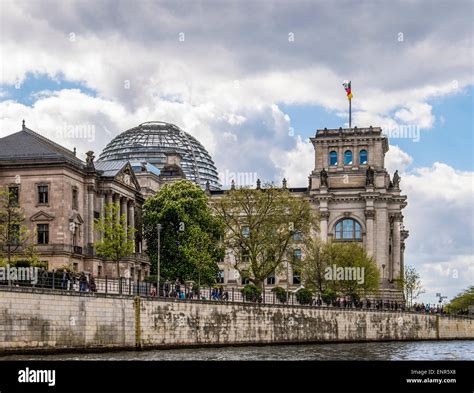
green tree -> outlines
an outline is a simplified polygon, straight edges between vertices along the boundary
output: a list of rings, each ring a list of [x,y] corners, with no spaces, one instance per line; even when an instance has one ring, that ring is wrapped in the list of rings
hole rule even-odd
[[[296,233],[303,238],[309,236],[312,227],[315,231],[317,227],[308,201],[302,198],[292,196],[287,189],[278,189],[269,184],[260,189],[241,188],[226,192],[223,197],[212,202],[215,213],[224,223],[226,232],[224,242],[227,248],[233,253],[235,260],[234,267],[242,277],[247,278],[258,287],[262,287],[266,277],[281,268],[290,253],[293,242],[293,237]]]
[[[469,306],[474,307],[474,286],[471,286],[465,290],[452,299],[446,307],[446,310],[450,313],[467,313],[469,310]]]
[[[307,287],[315,292],[322,294],[326,288],[326,281],[324,276],[326,272],[328,251],[330,247],[329,243],[323,242],[319,239],[314,237],[306,240],[303,245],[304,256],[300,264],[300,268],[302,280],[306,287]]]
[[[380,275],[376,265],[373,259],[367,255],[366,250],[358,244],[353,242],[328,242],[326,243],[315,240],[308,240],[305,245],[306,255],[302,263],[303,278],[306,286],[317,291],[326,297],[330,297],[329,294],[337,294],[346,296],[350,296],[353,300],[357,300],[362,296],[378,291]]]
[[[405,297],[408,307],[412,306],[414,300],[420,295],[425,292],[421,282],[419,274],[414,267],[406,266],[403,273],[402,277],[398,281],[399,287],[403,289]]]
[[[153,262],[152,270],[156,275],[157,245],[157,226],[161,223],[160,254],[160,280],[172,280],[179,279],[181,282],[191,280],[208,285],[215,284],[218,272],[218,261],[222,260],[225,254],[221,241],[223,234],[223,226],[220,220],[214,216],[208,203],[208,199],[203,190],[195,184],[186,179],[166,185],[160,189],[156,195],[148,199],[144,205],[144,232],[148,248],[147,252]]]
[[[25,224],[25,219],[23,211],[16,201],[14,194],[7,191],[0,191],[0,255],[3,250],[6,254],[7,263],[11,264],[13,255],[18,251],[20,251],[24,254],[23,259],[32,261],[36,260],[35,250],[31,238],[31,233]]]
[[[135,244],[134,240],[135,228],[127,225],[125,214],[120,215],[120,207],[118,203],[105,204],[105,215],[99,219],[94,228],[100,233],[99,239],[95,244],[97,254],[102,257],[114,261],[116,264],[117,277],[120,277],[120,269],[119,262],[121,259],[130,255],[134,252]]]

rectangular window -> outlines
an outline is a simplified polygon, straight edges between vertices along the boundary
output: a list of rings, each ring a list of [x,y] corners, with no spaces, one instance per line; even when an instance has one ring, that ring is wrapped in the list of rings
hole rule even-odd
[[[38,187],[38,203],[41,204],[48,204],[49,202],[49,195],[48,186],[46,185],[41,185],[39,186]]]
[[[78,190],[77,188],[73,188],[72,191],[72,209],[77,210],[78,210]]]
[[[250,282],[248,278],[244,277],[242,277],[241,282],[242,285],[248,285]]]
[[[49,224],[38,224],[37,227],[37,240],[38,244],[48,244],[49,242]]]
[[[246,238],[248,238],[250,234],[250,228],[248,226],[244,226],[243,228],[242,226],[242,236]]]
[[[250,259],[250,254],[247,248],[242,248],[241,253],[241,258],[242,262],[248,262]]]
[[[267,280],[267,285],[274,285],[276,283],[275,274],[273,273],[268,276],[266,282]]]
[[[18,206],[19,204],[19,187],[17,186],[12,186],[8,188],[9,196],[9,206]]]
[[[217,283],[220,284],[224,284],[224,270],[219,270],[217,278]]]
[[[301,251],[301,249],[294,249],[293,256],[294,261],[300,261],[302,256]]]
[[[301,284],[301,278],[299,270],[295,269],[293,271],[293,284]]]

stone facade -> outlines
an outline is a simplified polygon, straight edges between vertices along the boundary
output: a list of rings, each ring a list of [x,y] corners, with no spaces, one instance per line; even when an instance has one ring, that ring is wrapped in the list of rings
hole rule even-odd
[[[106,296],[98,294],[65,292],[52,293],[47,291],[2,287],[0,291],[0,350],[4,353],[17,351],[60,350],[98,350],[106,348],[160,348],[202,346],[289,343],[420,340],[474,339],[474,319],[398,312],[316,308],[299,306],[294,307],[271,305],[193,301],[170,299],[134,298],[130,296]]]
[[[18,195],[18,203],[25,216],[25,225],[32,235],[40,260],[47,262],[50,270],[67,265],[79,271],[86,271],[98,277],[107,275],[112,277],[117,275],[115,263],[100,258],[96,255],[94,244],[99,235],[94,228],[94,222],[104,215],[105,204],[114,202],[120,205],[121,214],[125,214],[128,225],[135,228],[136,218],[141,215],[141,209],[144,199],[140,192],[140,187],[129,162],[112,168],[100,163],[94,163],[93,153],[89,152],[85,163],[73,153],[23,126],[22,131],[0,140],[0,187],[9,190],[15,189]],[[141,229],[137,227],[137,234],[135,238],[135,253],[120,262],[121,273],[125,272],[135,278],[143,278],[149,274],[150,266],[148,258],[143,251],[141,236]],[[23,144],[32,150],[29,154],[7,150],[11,144]]]
[[[400,179],[397,172],[392,181],[385,167],[384,158],[388,148],[388,140],[379,127],[357,128],[349,129],[318,130],[315,137],[311,138],[315,151],[315,167],[310,176],[309,194],[319,213],[320,219],[320,236],[322,240],[343,241],[349,240],[360,242],[366,249],[368,254],[373,257],[380,270],[381,288],[386,292],[386,296],[397,295],[396,281],[403,273],[405,241],[409,232],[404,229],[402,210],[407,204],[407,197],[401,194],[399,186]],[[360,236],[351,237],[347,231],[348,239],[344,239],[344,228],[338,232],[337,224],[349,219],[360,225]]]
[[[352,241],[360,243],[374,259],[380,270],[381,284],[381,295],[384,299],[402,301],[402,292],[398,289],[396,280],[403,274],[405,240],[408,236],[408,231],[404,229],[402,210],[407,204],[407,197],[401,194],[398,174],[391,180],[385,167],[384,158],[388,148],[388,140],[379,127],[361,128],[319,130],[311,141],[315,150],[314,170],[310,174],[308,188],[289,188],[290,192],[296,196],[307,199],[320,220],[319,225],[320,231],[315,235],[326,241]],[[301,284],[299,278],[288,263],[286,271],[266,281],[267,289],[276,286],[288,287],[293,290],[299,288]],[[241,287],[243,283],[234,269],[234,260],[232,254],[227,254],[225,260],[219,265],[226,285]],[[219,198],[223,191],[208,191],[210,197]],[[297,242],[293,247],[298,250]],[[286,187],[285,179],[282,186]]]
[[[21,206],[25,211],[31,230],[42,224],[48,224],[50,228],[50,240],[48,245],[38,245],[41,257],[48,261],[51,269],[71,262],[81,270],[87,270],[98,276],[116,274],[113,264],[108,264],[95,257],[93,244],[97,236],[93,229],[94,220],[103,215],[105,203],[117,202],[121,205],[121,214],[126,214],[129,224],[138,226],[135,256],[122,261],[121,271],[128,270],[134,278],[142,278],[149,273],[149,265],[143,251],[146,246],[140,237],[141,207],[145,199],[151,196],[165,184],[185,178],[181,165],[181,155],[175,152],[167,152],[167,161],[160,173],[150,163],[122,161],[94,161],[92,151],[84,164],[75,154],[23,127],[22,132],[0,139],[6,147],[0,146],[0,187],[18,187]],[[391,178],[385,167],[384,158],[388,148],[387,138],[379,127],[355,128],[348,129],[320,129],[311,140],[315,150],[314,170],[310,173],[308,187],[288,189],[294,196],[307,199],[320,220],[320,232],[314,235],[325,241],[352,241],[360,243],[374,259],[380,270],[382,295],[385,299],[402,300],[402,292],[397,289],[396,280],[403,274],[405,241],[409,232],[404,229],[402,210],[407,204],[407,196],[401,195],[398,172]],[[245,284],[236,272],[232,254],[228,253],[220,265],[219,283],[229,287],[240,287]],[[267,278],[266,285],[268,289],[278,285],[294,290],[301,286],[300,278],[289,262],[281,274]],[[37,143],[47,146],[46,152],[38,148],[25,156],[21,150],[12,157],[10,153],[19,142],[27,150]],[[48,186],[50,200],[46,204],[38,203],[38,186]],[[225,191],[212,189],[207,182],[206,193],[211,199],[221,197]],[[295,252],[301,251],[295,243]],[[288,187],[285,179],[282,187]]]

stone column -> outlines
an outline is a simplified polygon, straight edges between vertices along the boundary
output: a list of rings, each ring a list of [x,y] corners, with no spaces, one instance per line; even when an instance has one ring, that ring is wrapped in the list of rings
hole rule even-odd
[[[367,209],[369,210],[365,210],[366,222],[366,249],[368,256],[374,257],[374,228],[375,210],[371,209]]]
[[[380,203],[380,205],[377,209],[375,224],[374,238],[376,263],[380,270],[381,276],[384,286],[390,274],[390,270],[388,256],[388,247],[389,231],[388,214],[387,210],[386,203]],[[382,265],[385,265],[385,269],[382,269]]]
[[[392,237],[393,241],[392,252],[392,259],[391,280],[398,279],[400,275],[401,261],[401,245],[400,228],[402,217],[401,213],[397,213],[392,216],[393,218],[393,228]]]
[[[344,166],[344,148],[341,146],[339,146],[337,150],[338,152],[338,163],[337,167],[339,168],[343,168]]]
[[[135,228],[135,205],[134,201],[130,200],[128,206],[128,215],[129,225],[131,228]],[[135,239],[135,236],[133,236],[133,239]]]
[[[110,205],[113,203],[113,192],[111,191],[107,191],[106,196],[106,202],[109,206]]]
[[[105,214],[105,194],[102,192],[100,192],[98,197],[99,199],[100,220],[104,220]],[[101,240],[103,239],[103,235],[102,233],[98,233],[98,235]]]
[[[116,218],[117,222],[120,222],[121,210],[120,202],[121,198],[120,194],[116,194],[116,192],[114,195],[114,199],[113,203],[118,205],[117,217]]]
[[[87,239],[89,247],[92,248],[94,241],[94,195],[96,190],[95,190],[94,186],[88,186],[87,191],[88,189],[88,204],[87,202],[88,208],[87,214],[88,216],[88,234]]]
[[[128,222],[128,217],[127,219],[128,213],[128,206],[127,208],[128,202],[128,198],[124,197],[122,197],[121,200],[120,212],[120,216],[125,215],[125,224],[126,226]],[[125,227],[125,231],[127,234],[127,226]]]
[[[329,211],[325,210],[320,212],[320,232],[321,240],[326,242],[328,238],[328,223],[329,215],[330,215]]]
[[[128,218],[129,226],[133,228],[135,228],[135,202],[132,200],[130,200],[128,204]]]

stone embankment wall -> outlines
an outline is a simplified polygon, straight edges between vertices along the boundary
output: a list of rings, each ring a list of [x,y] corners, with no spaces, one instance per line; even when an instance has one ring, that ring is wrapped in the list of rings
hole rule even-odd
[[[0,288],[0,352],[47,350],[82,350],[185,347],[194,346],[291,343],[407,340],[474,339],[474,319],[396,312],[364,311],[285,306],[175,300],[158,300],[125,296],[106,296],[95,294],[83,294],[20,289],[5,290]]]

